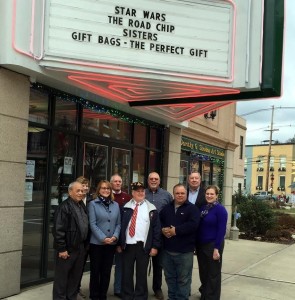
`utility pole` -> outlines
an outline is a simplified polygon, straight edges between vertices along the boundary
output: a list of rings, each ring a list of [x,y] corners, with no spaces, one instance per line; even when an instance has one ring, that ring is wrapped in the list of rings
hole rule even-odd
[[[278,131],[278,129],[273,129],[274,110],[274,104],[272,107],[271,123],[270,130],[266,130],[266,131],[270,131],[269,143],[268,147],[267,162],[266,176],[265,187],[265,191],[268,191],[269,189],[269,185],[270,163],[271,153],[272,139],[273,131]]]

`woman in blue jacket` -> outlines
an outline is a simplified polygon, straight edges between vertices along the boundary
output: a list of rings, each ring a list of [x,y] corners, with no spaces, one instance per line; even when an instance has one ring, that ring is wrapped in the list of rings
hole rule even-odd
[[[113,196],[110,182],[103,180],[98,183],[96,194],[97,198],[90,202],[88,207],[90,228],[91,230],[89,256],[90,254],[90,299],[95,300],[103,300],[107,299],[107,295],[110,279],[111,270],[117,242],[119,237],[121,226],[119,205],[113,201]]]
[[[221,293],[221,278],[222,256],[224,245],[224,240],[226,232],[227,217],[228,217],[226,209],[218,202],[219,187],[212,185],[206,188],[205,192],[206,204],[200,207],[201,216],[197,234],[197,242],[196,249],[199,267],[199,273],[201,284],[199,290],[201,294],[201,300],[219,300]]]

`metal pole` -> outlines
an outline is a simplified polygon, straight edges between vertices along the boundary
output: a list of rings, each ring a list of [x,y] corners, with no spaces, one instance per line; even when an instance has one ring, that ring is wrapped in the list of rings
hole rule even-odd
[[[269,183],[270,163],[271,151],[272,141],[273,127],[274,109],[274,104],[272,107],[271,123],[270,132],[269,144],[268,148],[267,161],[266,176],[265,187],[265,191],[268,191],[269,189]]]

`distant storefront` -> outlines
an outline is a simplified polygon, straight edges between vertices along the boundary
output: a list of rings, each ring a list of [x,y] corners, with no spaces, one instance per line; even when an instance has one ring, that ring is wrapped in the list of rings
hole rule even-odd
[[[181,140],[181,151],[180,174],[180,182],[187,184],[187,178],[190,173],[195,171],[200,173],[202,177],[202,182],[203,186],[208,186],[206,185],[213,184],[219,186],[222,190],[224,174],[225,150],[202,142],[188,138],[183,136]]]

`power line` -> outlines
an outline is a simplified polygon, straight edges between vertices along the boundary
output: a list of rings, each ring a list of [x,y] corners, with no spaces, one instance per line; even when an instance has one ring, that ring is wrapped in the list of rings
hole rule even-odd
[[[295,109],[295,107],[284,107],[280,106],[278,107],[274,107],[273,109],[273,107],[262,109],[255,110],[247,113],[241,114],[239,115],[243,117],[244,116],[250,115],[258,112],[267,111],[274,109]]]

